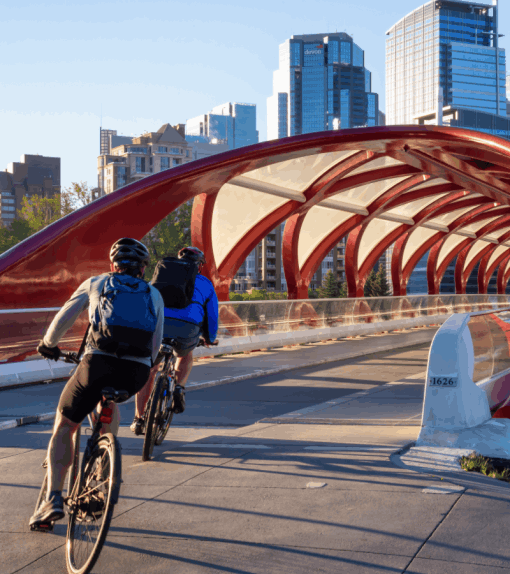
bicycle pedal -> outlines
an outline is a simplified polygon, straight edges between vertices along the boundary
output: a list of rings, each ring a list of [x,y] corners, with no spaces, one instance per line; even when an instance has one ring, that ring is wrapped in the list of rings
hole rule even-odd
[[[31,531],[44,532],[53,532],[54,528],[54,522],[40,522],[42,523],[37,523],[29,526]]]

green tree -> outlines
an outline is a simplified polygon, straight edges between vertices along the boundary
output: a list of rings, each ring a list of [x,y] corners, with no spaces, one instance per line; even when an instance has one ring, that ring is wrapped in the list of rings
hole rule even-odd
[[[24,196],[21,205],[20,217],[26,221],[30,229],[30,233],[34,234],[60,218],[61,214],[60,197],[57,195],[51,198],[42,197],[35,194],[29,198]]]
[[[338,298],[340,291],[338,282],[332,270],[329,270],[325,276],[322,282],[322,286],[319,290],[319,294],[321,298]]]
[[[31,235],[31,230],[27,221],[23,219],[16,219],[8,226],[0,224],[0,253],[3,253]]]
[[[308,295],[309,299],[315,299],[319,298],[319,294],[317,291],[310,288],[308,290]]]
[[[150,279],[158,260],[164,257],[172,256],[176,257],[181,248],[191,244],[191,219],[192,201],[183,204],[162,220],[141,240],[147,247],[151,255],[151,259],[146,271],[146,277]]]
[[[366,281],[364,288],[364,293],[365,297],[381,297],[390,295],[390,290],[386,279],[386,275],[384,267],[380,265],[377,273],[373,268]]]
[[[372,269],[366,280],[364,287],[364,296],[367,297],[372,297],[376,296],[375,294],[375,290],[376,274],[374,270],[375,269]]]
[[[230,293],[229,291],[229,300],[232,301],[243,301],[243,294],[231,291]]]
[[[381,297],[390,296],[390,289],[387,281],[386,274],[384,267],[381,264],[376,275],[375,286],[375,290],[377,294],[374,296]]]
[[[91,203],[91,202],[99,198],[99,188],[90,188],[86,182],[82,181],[83,182],[72,182],[70,186],[63,189],[60,195],[61,213],[62,217]]]
[[[341,282],[343,283],[339,283],[339,293],[338,297],[343,298],[347,298],[348,296],[348,291],[347,282]]]

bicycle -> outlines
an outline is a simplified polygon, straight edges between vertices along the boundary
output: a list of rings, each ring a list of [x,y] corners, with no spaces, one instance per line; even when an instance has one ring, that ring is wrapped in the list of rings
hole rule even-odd
[[[145,432],[145,436],[142,451],[142,460],[146,461],[150,460],[155,445],[161,445],[167,433],[173,418],[173,395],[175,387],[175,363],[176,357],[173,351],[174,343],[174,339],[165,339],[160,347],[160,352],[163,356],[154,383],[151,394],[147,402],[143,416]]]
[[[160,365],[154,383],[151,394],[147,402],[143,416],[145,435],[142,451],[142,460],[147,461],[151,459],[153,451],[155,445],[161,445],[168,431],[173,418],[173,396],[175,388],[175,364],[176,356],[173,351],[175,342],[173,338],[164,339],[159,352],[163,355],[163,359]],[[205,341],[202,337],[197,346],[205,346]],[[215,346],[219,343],[218,342],[209,344]]]
[[[121,402],[126,400],[130,394],[126,391],[118,391],[111,387],[107,387],[102,390],[102,396],[99,411],[93,418],[89,416],[92,431],[88,441],[80,464],[80,426],[73,437],[73,459],[68,475],[68,485],[65,503],[68,513],[68,525],[66,537],[66,563],[69,574],[88,574],[97,560],[102,548],[112,519],[114,507],[119,498],[121,479],[121,449],[117,438],[111,433],[100,434],[104,423],[111,424],[113,410],[108,406],[113,402]],[[48,474],[46,473],[37,502],[36,510],[46,497],[48,486]],[[53,531],[54,522],[33,524],[31,530],[49,532]],[[79,354],[63,352],[64,362],[80,363]],[[42,465],[47,467],[47,460]]]

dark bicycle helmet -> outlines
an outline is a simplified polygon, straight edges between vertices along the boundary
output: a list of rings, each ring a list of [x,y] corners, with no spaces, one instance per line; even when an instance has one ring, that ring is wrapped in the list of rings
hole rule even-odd
[[[129,238],[121,238],[112,245],[110,252],[110,262],[119,264],[123,263],[129,266],[133,266],[133,263],[137,264],[142,267],[148,264],[150,257],[148,250],[144,244],[135,239]]]
[[[204,253],[199,249],[195,247],[189,246],[181,249],[178,254],[179,259],[185,258],[194,261],[205,264],[206,261]]]

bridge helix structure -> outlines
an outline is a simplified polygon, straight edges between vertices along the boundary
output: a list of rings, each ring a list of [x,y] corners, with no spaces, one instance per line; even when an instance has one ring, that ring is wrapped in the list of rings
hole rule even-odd
[[[185,202],[193,201],[191,224],[192,243],[204,251],[207,259],[206,275],[212,280],[220,300],[221,352],[265,347],[384,330],[444,323],[450,314],[502,309],[509,304],[505,292],[510,274],[510,142],[466,129],[427,126],[389,126],[315,133],[266,142],[196,161],[149,176],[103,197],[52,224],[0,256],[0,379],[10,380],[26,371],[34,377],[53,378],[63,375],[47,364],[39,371],[35,361],[24,361],[34,355],[37,342],[62,304],[87,277],[109,271],[108,255],[111,244],[122,235],[142,239],[157,223]],[[250,252],[268,233],[284,222],[282,256],[289,301],[252,305],[228,303],[231,281]],[[308,285],[325,255],[346,235],[345,262],[348,300],[315,302],[308,300]],[[364,284],[376,261],[392,245],[391,277],[394,296],[382,301],[363,299]],[[428,297],[414,298],[406,295],[407,282],[417,263],[427,252]],[[455,296],[450,299],[439,292],[445,270],[455,257]],[[62,342],[68,346],[78,348],[88,320],[85,313]],[[467,280],[478,263],[478,296],[466,295]],[[489,281],[497,269],[497,295],[487,295]]]

